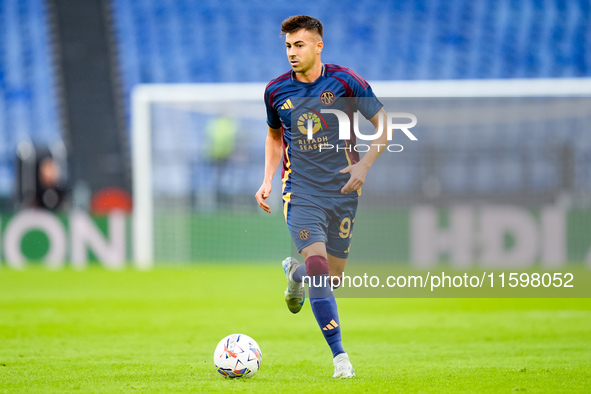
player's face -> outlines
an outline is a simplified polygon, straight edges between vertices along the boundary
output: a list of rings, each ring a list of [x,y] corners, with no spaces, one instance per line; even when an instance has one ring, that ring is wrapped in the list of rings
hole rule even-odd
[[[306,74],[307,71],[311,70],[318,60],[322,50],[323,44],[319,35],[304,29],[301,29],[293,33],[286,34],[286,40],[285,42],[288,60],[294,72]]]

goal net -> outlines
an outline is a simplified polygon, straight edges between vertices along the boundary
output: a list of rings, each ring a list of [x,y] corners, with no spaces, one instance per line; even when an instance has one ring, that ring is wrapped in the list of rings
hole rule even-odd
[[[568,261],[591,262],[591,110],[591,79],[558,80],[420,81],[370,83],[387,111],[411,113],[418,119],[413,131],[418,141],[411,141],[398,131],[392,142],[402,146],[402,152],[384,152],[370,171],[361,197],[352,252],[366,260],[410,261],[424,267],[442,260],[465,266],[474,261],[511,261],[524,265],[539,262],[553,266]],[[172,85],[139,85],[132,95],[133,196],[133,254],[137,266],[147,268],[153,265],[198,262],[276,261],[293,252],[282,210],[280,168],[276,174],[269,202],[273,213],[267,216],[257,206],[254,196],[262,181],[267,123],[263,100],[264,84],[180,84]],[[368,131],[368,122],[361,126]]]

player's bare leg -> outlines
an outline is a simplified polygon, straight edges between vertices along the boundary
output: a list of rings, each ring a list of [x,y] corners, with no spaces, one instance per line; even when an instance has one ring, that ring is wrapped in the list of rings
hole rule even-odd
[[[347,262],[347,258],[341,258],[328,254],[329,270],[329,274],[333,282],[333,289],[337,288],[340,283],[342,283],[342,279],[345,268]],[[339,278],[339,281],[334,279]]]
[[[301,252],[302,255],[305,261],[309,256],[315,256],[313,255],[321,256],[325,258],[329,257],[328,256],[324,242],[315,242],[304,248]]]

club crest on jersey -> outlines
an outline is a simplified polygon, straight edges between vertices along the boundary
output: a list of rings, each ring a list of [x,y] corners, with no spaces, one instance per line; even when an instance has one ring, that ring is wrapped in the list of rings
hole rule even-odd
[[[335,96],[333,92],[326,90],[328,91],[324,91],[320,96],[320,99],[321,103],[328,106],[329,105],[333,104],[335,100]]]

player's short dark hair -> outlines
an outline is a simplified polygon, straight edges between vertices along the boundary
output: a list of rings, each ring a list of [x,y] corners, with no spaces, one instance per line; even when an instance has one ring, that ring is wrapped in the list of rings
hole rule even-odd
[[[281,37],[289,33],[294,33],[302,29],[317,33],[319,34],[322,39],[323,35],[323,26],[321,22],[317,19],[313,17],[305,15],[296,15],[288,18],[283,21],[281,27]]]

